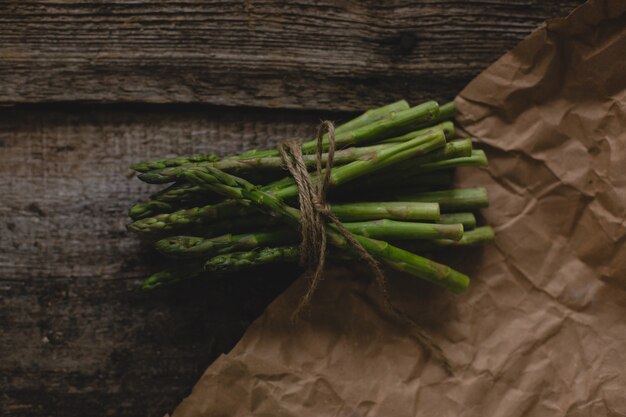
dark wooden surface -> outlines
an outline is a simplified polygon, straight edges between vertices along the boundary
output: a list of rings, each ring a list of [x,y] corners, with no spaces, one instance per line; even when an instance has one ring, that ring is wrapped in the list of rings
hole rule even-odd
[[[309,136],[320,117],[344,117],[342,113],[320,113],[316,109],[353,110],[405,97],[415,100],[431,96],[450,100],[472,77],[521,39],[545,18],[567,14],[579,1],[408,2],[300,2],[285,7],[273,3],[205,2],[137,3],[63,2],[39,4],[21,1],[0,3],[0,102],[9,105],[0,109],[0,416],[160,416],[177,405],[203,371],[219,354],[230,350],[250,322],[297,275],[297,270],[262,270],[255,274],[190,285],[146,295],[133,291],[143,276],[159,264],[159,258],[125,232],[125,212],[131,203],[148,194],[150,188],[127,175],[130,162],[157,156],[202,152],[228,153],[252,147],[267,147],[285,138]]]
[[[194,1],[190,2],[66,1],[39,3],[16,1],[0,4],[0,75],[0,103],[65,101],[170,103],[175,102],[290,108],[356,110],[400,96],[413,100],[428,96],[441,98],[454,96],[459,88],[548,17],[566,15],[578,1],[570,0],[519,0],[457,1],[299,0],[294,2],[272,1]]]

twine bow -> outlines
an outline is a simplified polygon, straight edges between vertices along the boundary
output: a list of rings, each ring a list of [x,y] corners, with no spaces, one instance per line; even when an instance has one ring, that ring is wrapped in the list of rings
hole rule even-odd
[[[324,271],[327,242],[326,226],[332,223],[338,231],[358,254],[371,268],[385,298],[386,304],[391,305],[386,287],[386,279],[378,263],[363,247],[332,212],[326,199],[326,195],[332,180],[331,172],[333,164],[335,148],[335,135],[333,122],[323,121],[318,127],[316,138],[317,143],[316,156],[316,167],[317,181],[314,182],[306,167],[299,141],[293,140],[280,144],[279,149],[283,162],[295,180],[299,193],[299,201],[301,216],[301,230],[302,240],[301,245],[300,264],[306,267],[309,278],[309,285],[294,314],[295,318],[308,305],[321,280]],[[325,169],[322,169],[324,145],[323,140],[325,129],[327,133],[328,147]]]
[[[379,264],[352,235],[332,212],[325,196],[332,182],[332,169],[335,150],[335,131],[333,123],[329,121],[323,121],[318,127],[316,138],[316,173],[317,181],[314,182],[305,164],[301,148],[301,142],[294,140],[283,142],[278,146],[283,162],[296,182],[299,194],[299,203],[301,215],[301,243],[300,264],[306,267],[309,280],[308,287],[291,318],[296,319],[304,308],[308,306],[322,278],[325,265],[327,238],[326,230],[327,224],[333,224],[336,229],[358,254],[370,267],[382,293],[386,308],[403,322],[416,330],[416,338],[426,351],[435,356],[440,362],[448,374],[452,373],[451,365],[441,349],[430,336],[425,333],[417,323],[393,305],[388,293],[385,276]],[[324,145],[324,129],[327,133],[328,147],[325,169],[322,169]]]

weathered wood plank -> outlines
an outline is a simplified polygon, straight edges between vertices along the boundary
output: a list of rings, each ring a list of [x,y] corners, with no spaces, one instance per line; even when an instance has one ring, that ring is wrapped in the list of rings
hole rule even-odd
[[[232,347],[252,319],[297,276],[296,270],[264,270],[251,276],[241,276],[144,295],[132,290],[159,259],[125,231],[125,213],[130,204],[155,189],[127,176],[127,165],[142,158],[175,153],[229,152],[245,148],[265,146],[290,137],[307,135],[322,115],[315,113],[206,108],[199,110],[176,108],[85,110],[74,107],[52,111],[32,107],[3,110],[0,114],[0,336],[0,415],[13,416],[70,415],[162,416],[188,393],[209,362]]]
[[[182,103],[203,103],[267,107],[356,110],[402,96],[415,102],[427,97],[450,99],[476,74],[514,45],[546,18],[564,15],[582,0],[541,1],[537,0],[483,0],[468,2],[458,0],[404,1],[325,1],[300,0],[287,3],[278,1],[136,2],[127,1],[105,2],[0,2],[0,104],[67,101]]]

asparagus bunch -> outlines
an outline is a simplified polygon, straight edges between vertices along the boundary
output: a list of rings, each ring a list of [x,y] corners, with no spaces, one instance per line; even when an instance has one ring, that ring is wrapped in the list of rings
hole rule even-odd
[[[469,284],[469,278],[460,272],[421,256],[439,249],[450,250],[484,243],[493,239],[493,230],[488,226],[478,227],[474,211],[489,204],[485,188],[453,189],[453,169],[463,166],[483,167],[487,165],[485,153],[473,148],[471,138],[455,138],[456,129],[450,120],[454,115],[454,103],[439,105],[432,100],[413,107],[403,100],[371,110],[335,128],[335,151],[328,196],[331,210],[355,240],[381,264],[442,286],[456,293],[462,292]],[[287,175],[278,150],[251,150],[234,156],[199,155],[147,161],[133,165],[140,179],[149,183],[171,185],[130,208],[129,214],[133,221],[127,227],[142,238],[153,242],[157,250],[172,260],[172,266],[149,277],[143,284],[143,289],[152,289],[186,280],[221,274],[278,262],[297,262],[300,257],[298,191],[294,179]],[[352,260],[359,255],[334,224],[325,226],[329,244],[328,256],[340,260]],[[305,165],[312,171],[316,165],[316,139],[301,144]],[[329,142],[326,135],[322,140],[323,152],[328,150]],[[330,156],[324,152],[321,158],[324,163]]]

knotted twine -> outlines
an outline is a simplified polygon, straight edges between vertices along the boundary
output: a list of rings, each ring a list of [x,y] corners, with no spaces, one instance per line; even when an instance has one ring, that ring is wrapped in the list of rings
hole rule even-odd
[[[447,372],[451,374],[451,366],[440,347],[409,317],[393,305],[389,296],[385,276],[378,262],[355,238],[345,227],[332,211],[326,199],[326,194],[331,182],[331,174],[335,150],[335,125],[329,121],[322,121],[318,127],[316,138],[316,168],[317,180],[315,184],[307,168],[303,157],[300,140],[285,141],[279,145],[280,154],[283,162],[294,179],[297,186],[301,218],[301,232],[300,265],[307,268],[305,272],[309,280],[309,285],[293,314],[292,319],[296,319],[309,304],[323,276],[327,245],[326,224],[332,224],[358,255],[369,265],[383,296],[385,307],[394,315],[398,317],[405,323],[416,329],[418,342],[441,362]],[[325,169],[322,170],[324,145],[323,140],[325,130],[327,132],[328,148]]]

